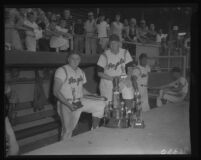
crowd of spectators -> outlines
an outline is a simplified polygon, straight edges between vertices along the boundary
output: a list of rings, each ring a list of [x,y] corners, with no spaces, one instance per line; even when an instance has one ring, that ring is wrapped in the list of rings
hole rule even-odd
[[[103,14],[99,14],[96,18],[93,12],[89,12],[87,20],[73,17],[69,9],[64,9],[60,15],[49,11],[45,12],[39,8],[5,8],[5,43],[6,49],[13,50],[42,51],[65,52],[73,49],[80,53],[91,54],[102,53],[108,46],[108,37],[112,34],[117,34],[121,39],[123,47],[128,48],[132,55],[135,49],[133,43],[142,43],[161,44],[161,49],[165,51],[167,47],[175,49],[181,47],[184,43],[184,41],[178,40],[178,26],[174,26],[172,31],[164,35],[162,29],[157,29],[153,23],[148,25],[143,18],[138,24],[136,18],[124,19],[122,21],[120,13],[115,15],[114,21],[111,20]]]

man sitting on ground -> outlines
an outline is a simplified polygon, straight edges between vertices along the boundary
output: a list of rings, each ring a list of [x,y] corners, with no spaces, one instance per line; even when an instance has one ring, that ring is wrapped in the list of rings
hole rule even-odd
[[[176,67],[174,67],[171,72],[173,77],[175,81],[167,85],[161,86],[160,89],[161,89],[158,97],[157,98],[157,106],[159,107],[163,105],[162,101],[169,102],[170,102],[174,103],[183,101],[187,94],[188,90],[188,83],[186,79],[181,75],[181,71],[180,68]]]

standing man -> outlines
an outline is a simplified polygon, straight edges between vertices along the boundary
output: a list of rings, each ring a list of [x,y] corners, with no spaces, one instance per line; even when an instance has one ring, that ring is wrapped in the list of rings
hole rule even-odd
[[[94,129],[98,127],[100,120],[103,116],[104,113],[105,103],[104,101],[99,101],[91,100],[83,98],[83,95],[87,94],[91,94],[82,86],[86,83],[86,80],[85,73],[78,67],[80,63],[81,60],[79,54],[75,53],[76,52],[71,52],[69,55],[68,60],[68,64],[65,65],[57,69],[55,73],[54,84],[54,94],[58,99],[57,108],[58,106],[58,112],[61,118],[62,126],[61,138],[64,140],[70,138],[72,135],[72,133],[78,122],[81,112],[85,112],[92,113],[92,118],[93,122],[92,125],[92,129]]]
[[[101,45],[101,49],[103,52],[106,48],[108,44],[109,38],[108,39],[109,29],[109,24],[105,21],[105,17],[104,15],[100,15],[100,23],[98,24],[97,25],[98,39],[100,47]]]
[[[141,96],[141,105],[142,111],[146,111],[150,110],[150,108],[148,100],[148,92],[147,88],[148,80],[148,74],[150,71],[151,70],[149,65],[147,65],[147,55],[143,53],[139,56],[139,63],[135,69],[134,69],[132,74],[134,75],[137,82],[139,91]]]
[[[97,44],[96,46],[97,39],[96,34],[96,22],[94,18],[93,12],[89,12],[88,15],[88,19],[85,23],[84,27],[85,31],[85,38],[86,36],[85,43],[85,53],[88,54],[96,54],[96,50],[97,46],[96,48]]]
[[[99,58],[97,65],[98,65],[98,75],[101,79],[100,84],[100,94],[108,99],[108,101],[112,101],[112,99],[113,91],[112,93],[113,87],[113,78],[115,77],[119,77],[124,74],[125,74],[126,64],[129,64],[127,63],[132,62],[132,58],[127,50],[121,48],[120,45],[120,39],[118,35],[114,34],[110,36],[109,41],[110,48],[103,53]]]

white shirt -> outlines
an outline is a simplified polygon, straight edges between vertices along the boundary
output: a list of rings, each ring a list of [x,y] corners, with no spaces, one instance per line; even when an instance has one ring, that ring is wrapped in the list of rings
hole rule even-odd
[[[104,68],[104,73],[110,76],[118,76],[122,75],[123,70],[125,69],[125,65],[128,63],[132,61],[132,57],[130,55],[129,51],[128,51],[124,49],[120,48],[119,53],[117,54],[112,53],[109,48],[107,51],[106,49],[105,53],[100,56],[98,61],[97,65],[103,68]]]
[[[102,21],[102,22],[99,23],[101,24],[97,24],[97,26],[98,38],[107,37],[108,37],[107,33],[108,27],[109,29],[109,25],[106,21]]]
[[[42,37],[42,30],[39,30],[39,26],[34,22],[33,23],[30,21],[26,19],[24,21],[24,25],[28,26],[34,29],[33,31],[30,30],[25,32],[27,36],[37,37],[35,38],[38,39]]]
[[[113,22],[112,25],[111,34],[117,34],[120,38],[121,39],[122,39],[122,35],[123,25],[121,22],[117,23],[118,22]]]
[[[62,67],[58,68],[55,73],[55,77],[61,79],[63,83],[63,85],[60,90],[62,94],[63,94],[66,99],[73,99],[73,90],[75,90],[75,91],[74,95],[76,99],[84,97],[83,96],[83,83],[84,85],[87,81],[85,75],[85,74],[79,67],[76,71],[72,69],[70,65],[67,64]],[[66,77],[66,73],[67,71],[67,75]],[[64,69],[65,67],[66,71]]]
[[[148,74],[151,70],[149,65],[147,65],[144,67],[140,65],[138,65],[133,71],[133,76],[134,74],[137,78],[137,84],[140,85],[147,85],[148,81]]]
[[[177,81],[176,80],[174,84],[173,82],[173,86],[177,88],[180,84],[182,86],[181,93],[186,94],[188,93],[188,84],[187,80],[183,77],[180,77]]]

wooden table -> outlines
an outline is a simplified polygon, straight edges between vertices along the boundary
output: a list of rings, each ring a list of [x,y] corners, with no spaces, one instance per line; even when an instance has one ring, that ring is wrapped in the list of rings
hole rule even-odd
[[[189,102],[182,102],[182,103],[171,105],[173,104],[169,104],[162,106],[164,107],[156,108],[142,114],[146,125],[145,129],[136,129],[132,128],[124,129],[115,129],[102,127],[95,130],[84,133],[74,137],[71,139],[66,141],[62,141],[30,152],[25,154],[26,155],[82,155],[105,154],[103,155],[110,154],[156,154],[167,153],[171,154],[175,151],[182,151],[186,150],[186,151],[190,152],[190,140],[189,117]]]

